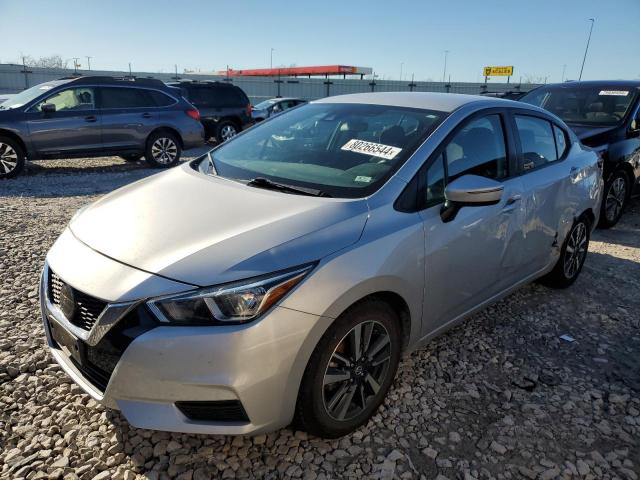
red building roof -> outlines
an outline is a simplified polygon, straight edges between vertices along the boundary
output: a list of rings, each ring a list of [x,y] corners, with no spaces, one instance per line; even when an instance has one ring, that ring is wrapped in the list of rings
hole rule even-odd
[[[232,69],[215,72],[217,75],[232,76],[295,76],[302,75],[306,76],[311,75],[367,75],[372,73],[372,69],[367,67],[360,67],[340,65],[329,65],[326,66],[290,67],[258,69],[248,69],[236,70]]]

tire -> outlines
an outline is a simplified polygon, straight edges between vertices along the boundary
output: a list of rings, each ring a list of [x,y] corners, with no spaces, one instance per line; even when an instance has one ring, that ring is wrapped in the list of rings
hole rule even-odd
[[[228,140],[238,134],[239,130],[237,125],[233,122],[229,120],[224,120],[219,123],[216,128],[216,132],[215,136],[218,143],[222,143]]]
[[[629,194],[629,181],[625,172],[621,170],[613,173],[611,178],[605,184],[604,193],[601,208],[600,217],[598,225],[601,228],[610,228],[617,224],[624,210]]]
[[[23,170],[25,163],[25,152],[19,143],[12,138],[0,136],[0,179],[6,179],[15,177]]]
[[[155,168],[168,168],[177,164],[180,159],[182,150],[180,141],[175,134],[167,131],[159,131],[151,134],[147,140],[145,154],[145,158],[148,164]]]
[[[583,216],[575,221],[562,247],[560,256],[554,268],[551,272],[541,279],[541,283],[553,288],[567,288],[575,282],[579,275],[582,269],[587,255],[590,237],[591,225],[588,219]]]
[[[139,161],[142,157],[142,155],[140,154],[129,154],[125,155],[121,155],[120,157],[126,161],[129,162],[135,162]]]
[[[309,361],[299,390],[294,422],[294,426],[314,435],[326,438],[336,438],[349,433],[365,423],[380,406],[394,379],[401,353],[400,319],[387,303],[376,300],[370,300],[355,305],[334,322],[320,340]],[[360,332],[361,344],[373,359],[364,354],[356,362],[353,347],[356,336],[356,330]]]

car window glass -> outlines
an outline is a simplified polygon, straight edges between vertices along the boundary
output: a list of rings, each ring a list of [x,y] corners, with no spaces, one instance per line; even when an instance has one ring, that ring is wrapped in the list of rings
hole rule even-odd
[[[508,167],[503,129],[499,115],[494,114],[471,121],[458,132],[446,147],[445,152],[447,167],[447,178],[449,183],[462,175],[471,174],[494,179],[505,178],[508,174]]]
[[[524,169],[528,170],[542,166],[558,159],[551,122],[537,117],[516,115],[515,118],[517,130],[520,140],[522,151]]]
[[[38,103],[35,107],[36,111],[40,111],[43,104],[54,104],[57,112],[61,111],[80,110],[90,110],[95,109],[95,100],[93,88],[74,88],[61,91]]]
[[[132,108],[151,107],[156,106],[146,89],[119,87],[103,87],[101,91],[102,99],[102,108],[108,109],[119,108]]]
[[[440,154],[435,160],[429,168],[427,172],[427,179],[426,198],[427,206],[435,205],[444,201],[445,176],[444,165],[444,155]]]
[[[149,89],[148,93],[156,106],[162,107],[171,105],[176,103],[174,99],[163,93],[158,91],[150,90]]]
[[[567,149],[567,142],[566,133],[560,128],[554,125],[553,126],[554,131],[556,144],[557,154],[558,158],[562,158]]]

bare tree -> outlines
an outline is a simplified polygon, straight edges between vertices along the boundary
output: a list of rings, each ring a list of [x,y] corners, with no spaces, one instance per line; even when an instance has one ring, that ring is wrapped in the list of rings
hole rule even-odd
[[[531,84],[541,84],[545,83],[546,78],[547,77],[533,74],[523,74],[523,79],[524,83]]]
[[[53,55],[45,57],[41,57],[37,59],[29,55],[23,55],[22,57],[23,63],[27,66],[31,67],[50,68],[68,68],[69,60],[63,60],[60,55]]]

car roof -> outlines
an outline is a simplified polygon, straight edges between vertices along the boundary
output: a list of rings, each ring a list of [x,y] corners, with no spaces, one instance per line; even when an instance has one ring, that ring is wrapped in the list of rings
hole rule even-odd
[[[341,95],[329,97],[311,102],[312,103],[347,103],[381,105],[393,106],[431,110],[446,112],[451,112],[465,105],[477,102],[481,102],[488,107],[492,106],[501,107],[511,104],[511,106],[516,106],[521,107],[521,104],[508,100],[476,95],[472,95],[448,93],[424,92],[375,92],[371,93],[365,93]]]
[[[581,87],[590,88],[624,87],[629,88],[640,88],[640,80],[590,80],[588,81],[569,81],[562,83],[557,83],[544,85],[538,88],[542,89],[547,88],[560,88],[564,87],[569,88]]]

